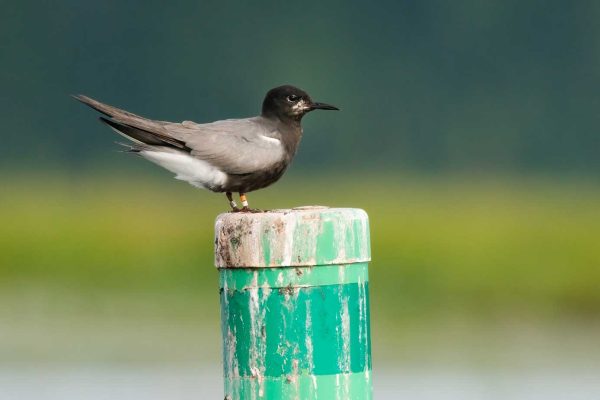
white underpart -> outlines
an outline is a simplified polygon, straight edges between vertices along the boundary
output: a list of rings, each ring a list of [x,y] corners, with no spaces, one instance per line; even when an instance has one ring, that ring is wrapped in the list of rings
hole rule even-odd
[[[186,181],[199,188],[212,188],[221,186],[225,184],[227,180],[227,176],[224,172],[207,162],[196,158],[184,153],[179,152],[163,151],[141,150],[140,155],[149,160],[176,174],[176,179]]]
[[[281,143],[279,139],[273,138],[268,136],[260,135],[260,138],[265,141],[273,144],[280,145],[281,145]]]

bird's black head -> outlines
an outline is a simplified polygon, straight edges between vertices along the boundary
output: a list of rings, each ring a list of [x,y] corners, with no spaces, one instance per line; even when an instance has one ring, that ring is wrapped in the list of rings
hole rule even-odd
[[[262,111],[262,115],[268,117],[276,117],[283,120],[288,119],[299,121],[305,114],[315,109],[332,110],[340,110],[336,107],[325,103],[314,102],[307,93],[300,89],[290,85],[284,85],[272,89],[267,93],[263,102]]]

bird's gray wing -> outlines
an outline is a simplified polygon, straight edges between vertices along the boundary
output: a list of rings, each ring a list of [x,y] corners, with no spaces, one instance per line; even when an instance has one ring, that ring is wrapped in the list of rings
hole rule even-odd
[[[266,120],[260,117],[225,120],[204,124],[200,124],[189,121],[179,123],[151,120],[112,106],[103,103],[83,95],[76,95],[76,99],[104,114],[110,118],[101,117],[103,121],[132,140],[153,146],[168,146],[183,151],[188,152],[193,156],[208,162],[224,172],[231,174],[245,174],[255,172],[269,167],[283,160],[285,156],[284,148],[273,126]]]
[[[168,135],[183,142],[193,156],[208,162],[224,172],[231,174],[245,174],[255,172],[269,167],[283,160],[285,156],[284,148],[274,128],[260,118],[253,118],[224,120],[206,124],[199,124],[189,121],[177,124],[171,123],[160,123]]]

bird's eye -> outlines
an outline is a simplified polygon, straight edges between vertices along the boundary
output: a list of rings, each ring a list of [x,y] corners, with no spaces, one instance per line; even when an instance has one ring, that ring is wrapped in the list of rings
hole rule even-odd
[[[287,96],[287,98],[288,103],[289,102],[293,102],[292,103],[297,101],[300,98],[296,95],[291,95]]]

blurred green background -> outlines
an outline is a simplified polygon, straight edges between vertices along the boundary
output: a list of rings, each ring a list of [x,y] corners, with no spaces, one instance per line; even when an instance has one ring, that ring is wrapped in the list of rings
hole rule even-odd
[[[341,113],[313,113],[304,119],[305,136],[294,164],[280,183],[248,196],[256,208],[281,208],[312,204],[365,208],[371,219],[373,258],[371,265],[373,343],[375,366],[424,365],[520,367],[535,365],[600,365],[600,245],[600,95],[600,3],[591,1],[352,2],[259,3],[122,1],[2,2],[0,33],[2,143],[0,203],[0,365],[51,363],[98,364],[205,363],[217,366],[220,360],[217,273],[212,266],[212,225],[217,213],[228,210],[224,196],[196,190],[146,162],[115,151],[118,137],[96,121],[96,115],[67,96],[79,92],[154,119],[207,121],[255,115],[267,89],[287,82],[305,89],[316,99],[340,106]]]

